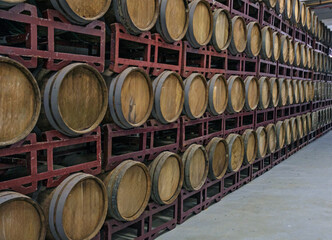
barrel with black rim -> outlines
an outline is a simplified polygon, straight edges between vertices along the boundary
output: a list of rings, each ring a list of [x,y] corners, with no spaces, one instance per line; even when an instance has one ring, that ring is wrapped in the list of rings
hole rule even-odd
[[[258,105],[259,101],[259,92],[260,94],[259,86],[260,88],[259,83],[257,78],[253,76],[248,76],[244,81],[246,93],[244,109],[248,111],[252,111],[256,109]]]
[[[275,124],[271,123],[266,127],[268,143],[268,153],[274,153],[277,147],[277,137],[276,128]]]
[[[278,61],[280,57],[281,53],[281,38],[279,32],[275,31],[273,34],[273,43],[272,60],[274,61]]]
[[[258,22],[250,22],[247,26],[247,42],[245,51],[248,56],[250,57],[254,57],[258,56],[261,50],[262,46],[262,35],[260,26]]]
[[[257,135],[258,149],[257,154],[259,158],[261,158],[265,157],[267,152],[268,146],[267,132],[265,128],[263,127],[258,127],[256,131]]]
[[[289,49],[288,57],[288,61],[289,65],[293,65],[295,58],[295,54],[294,43],[292,39],[288,39],[288,51]]]
[[[278,105],[280,95],[279,92],[279,85],[277,79],[278,78],[269,78],[270,92],[270,98],[271,98],[270,102],[269,107],[277,107]]]
[[[243,137],[245,154],[244,155],[244,163],[247,165],[253,164],[257,156],[258,147],[258,143],[257,134],[254,130],[250,129],[246,129],[242,136]]]
[[[223,75],[219,74],[215,74],[208,82],[208,88],[209,94],[208,92],[209,97],[208,106],[208,110],[211,114],[215,115],[219,115],[223,113],[226,109],[228,101],[228,91],[227,82]]]
[[[213,14],[213,19],[214,21],[212,39],[211,37],[211,42],[215,49],[219,52],[223,50],[226,50],[229,45],[231,41],[232,35],[232,22],[230,14],[227,10],[221,9],[216,9]]]
[[[271,91],[270,87],[269,78],[267,77],[261,77],[258,82],[259,82],[259,101],[258,108],[260,109],[264,109],[268,108],[271,101]]]
[[[241,77],[237,76],[230,76],[227,82],[228,86],[228,103],[227,108],[226,108],[229,113],[236,113],[240,112],[243,108],[245,103],[245,94],[246,96],[245,86],[243,81]]]
[[[225,139],[216,137],[211,140],[206,147],[207,155],[208,153],[209,165],[209,171],[208,176],[211,180],[220,179],[224,176],[227,170],[229,162],[229,152],[228,145]]]
[[[266,26],[261,30],[262,34],[262,41],[261,56],[265,59],[269,59],[272,57],[273,47],[273,33],[272,29],[268,26]]]
[[[277,105],[281,106],[285,106],[287,104],[288,98],[288,92],[286,80],[284,78],[280,78],[278,79],[279,91],[280,96],[279,99],[279,104]]]
[[[282,63],[287,64],[287,63],[289,59],[289,41],[287,36],[283,35],[281,37],[281,47],[279,61]]]
[[[231,54],[236,55],[236,54],[244,52],[246,48],[247,42],[247,29],[246,24],[244,18],[243,18],[239,16],[234,16],[232,19],[232,38],[229,46],[228,49],[229,50]]]
[[[229,149],[229,161],[228,168],[229,172],[238,172],[240,169],[242,165],[244,158],[244,142],[242,136],[237,134],[230,134],[226,139]]]
[[[276,129],[277,149],[280,149],[284,147],[286,138],[286,135],[285,130],[286,132],[285,123],[282,121],[278,121],[276,124]]]

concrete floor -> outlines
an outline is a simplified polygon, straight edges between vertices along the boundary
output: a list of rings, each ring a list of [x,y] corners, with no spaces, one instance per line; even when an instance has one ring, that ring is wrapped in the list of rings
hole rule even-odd
[[[206,210],[197,215],[192,217],[184,223],[173,230],[162,235],[157,239],[164,240],[179,240],[183,239],[198,240],[332,240],[332,131],[321,138],[315,141],[260,177],[227,196],[218,203],[211,206]]]

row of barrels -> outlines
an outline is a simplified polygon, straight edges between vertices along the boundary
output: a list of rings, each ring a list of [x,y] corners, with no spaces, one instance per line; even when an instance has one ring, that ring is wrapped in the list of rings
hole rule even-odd
[[[101,123],[108,123],[113,122],[122,128],[127,129],[142,126],[151,116],[164,124],[175,122],[182,113],[191,119],[201,118],[207,110],[214,115],[222,114],[226,110],[230,113],[236,113],[244,110],[251,111],[257,108],[262,109],[296,103],[300,103],[312,101],[314,97],[314,87],[311,81],[261,77],[260,79],[250,76],[243,80],[240,76],[231,76],[227,81],[223,75],[217,74],[207,81],[202,74],[194,73],[184,80],[175,72],[165,71],[152,81],[145,71],[136,67],[131,67],[116,75],[104,77],[92,67],[86,64],[77,63],[71,64],[57,72],[42,69],[33,76],[24,66],[9,58],[0,57],[0,121],[0,147],[12,144],[26,137],[36,125],[42,131],[54,129],[68,136],[76,136],[87,133],[93,130]]]
[[[86,24],[91,21],[102,17],[103,15],[107,25],[116,21],[121,23],[132,34],[138,34],[147,31],[152,31],[159,32],[167,42],[174,42],[186,38],[194,48],[198,48],[211,42],[218,51],[225,50],[230,43],[230,51],[242,52],[246,49],[251,54],[255,55],[259,53],[261,42],[261,29],[258,22],[252,22],[247,25],[242,17],[236,16],[231,19],[229,12],[222,9],[215,9],[212,11],[209,3],[205,0],[193,0],[188,4],[188,0],[142,0],[138,1],[116,0],[101,0],[92,5],[89,2],[73,0],[37,0],[38,7],[43,9],[52,7],[58,10],[72,22],[76,24]],[[332,34],[323,23],[319,21],[315,13],[298,0],[264,0],[268,7],[275,8],[278,13],[283,15],[286,19],[290,19],[294,24],[298,24],[308,31],[310,31],[321,40],[330,43]],[[6,7],[21,2],[25,0],[0,0],[0,7]]]
[[[226,139],[215,137],[205,147],[194,143],[181,155],[170,152],[162,152],[151,162],[138,162],[130,160],[124,161],[111,172],[101,174],[97,177],[83,173],[77,173],[70,176],[61,183],[58,187],[42,191],[35,196],[35,200],[18,193],[5,191],[0,193],[0,216],[2,220],[0,227],[0,239],[13,240],[19,239],[34,240],[50,239],[71,240],[91,239],[98,233],[106,218],[112,218],[121,221],[132,221],[138,218],[144,211],[151,200],[160,205],[170,204],[176,200],[182,188],[188,191],[194,191],[202,188],[207,178],[212,180],[220,179],[228,172],[237,172],[244,165],[253,164],[256,158],[261,158],[301,138],[319,127],[332,122],[332,107],[302,115],[252,130],[248,128],[242,135],[236,134],[230,134]]]

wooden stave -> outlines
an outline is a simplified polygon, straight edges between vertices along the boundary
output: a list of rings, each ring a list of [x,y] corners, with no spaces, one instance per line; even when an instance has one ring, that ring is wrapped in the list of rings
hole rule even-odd
[[[264,110],[262,109],[267,109],[269,107],[271,100],[271,90],[269,80],[268,82],[269,78],[267,77],[262,77],[258,80],[259,84],[259,99],[258,108]],[[262,95],[263,91],[264,93],[263,89],[264,83],[267,83],[268,89],[268,95],[267,93],[268,99],[267,101],[264,105]]]
[[[302,80],[298,80],[297,82],[299,90],[299,101],[300,103],[304,103],[305,98],[304,94],[305,95],[304,89],[303,82]]]
[[[273,53],[273,49],[271,47],[270,51],[269,49],[266,49],[266,33],[268,32],[272,41],[271,42],[273,46],[273,33],[272,29],[268,26],[266,26],[261,30],[262,34],[262,46],[261,50],[260,55],[261,56],[265,59],[269,59],[271,58]]]
[[[250,57],[257,57],[260,53],[262,46],[262,35],[260,26],[258,22],[251,22],[247,24],[247,41],[245,51],[246,55]],[[259,49],[258,53],[254,53],[251,48],[251,35],[253,27],[257,26],[259,30],[260,40],[261,40],[259,44]]]
[[[245,87],[244,83],[241,77],[234,75],[236,76],[230,76],[228,80],[227,79],[228,93],[228,103],[226,109],[228,113],[237,113],[241,111],[242,111],[243,108],[245,103]],[[231,93],[233,85],[233,84],[236,79],[240,79],[240,80],[242,87],[243,90],[242,94],[244,97],[242,100],[241,104],[239,104],[243,107],[239,110],[234,109],[233,106],[232,102]]]
[[[228,100],[228,96],[227,81],[223,75],[221,74],[215,74],[208,82],[208,99],[209,97],[207,109],[211,114],[216,116],[221,114],[224,113],[227,107]],[[222,109],[222,111],[218,112],[217,109],[215,109],[213,101],[213,95],[214,87],[215,83],[220,77],[224,83],[226,87],[225,105]]]
[[[245,46],[243,50],[242,49],[238,50],[236,47],[233,36],[234,36],[233,31],[234,33],[234,25],[235,23],[238,19],[243,22],[243,25],[246,26],[245,19],[239,16],[234,16],[232,19],[232,29],[233,29],[231,41],[228,47],[229,52],[233,55],[235,55],[239,53],[241,53],[245,51],[248,39],[247,40],[248,32],[247,34],[247,29],[245,26],[244,31],[245,31],[244,35],[246,38],[245,42]]]
[[[238,134],[231,134],[227,136],[226,141],[228,145],[229,149],[229,158],[228,171],[231,172],[238,172],[240,169],[243,163],[244,157],[244,144],[242,136]],[[241,158],[240,163],[234,170],[232,167],[232,148],[234,143],[237,139],[241,139],[240,140],[242,146],[241,151]]]
[[[233,32],[232,26],[232,22],[230,13],[227,10],[219,8],[220,9],[215,10],[213,14],[213,22],[214,20],[213,29],[211,40],[211,43],[216,51],[220,52],[227,49],[229,47],[232,37],[232,30]],[[216,27],[216,22],[220,13],[224,13],[227,17],[229,25],[228,24],[229,30],[228,28],[229,34],[228,39],[223,47],[218,46],[216,39],[215,32],[216,32],[215,30],[217,26]]]
[[[248,76],[244,81],[246,94],[245,98],[245,102],[244,109],[248,111],[252,111],[256,109],[258,105],[259,101],[259,96],[256,96],[256,103],[255,101],[254,106],[250,106],[249,99],[249,92],[250,94],[249,87],[251,82],[254,81],[256,84],[257,88],[257,92],[258,94],[260,93],[259,88],[260,88],[257,77],[252,76]]]
[[[229,160],[229,148],[227,143],[225,139],[216,137],[212,139],[211,140],[206,147],[207,155],[208,153],[209,164],[209,168],[208,175],[209,179],[213,180],[220,179],[226,174],[228,168]],[[223,143],[225,147],[225,151],[226,159],[225,165],[223,170],[218,177],[217,175],[216,175],[213,168],[213,163],[215,150],[217,146],[219,143]]]
[[[257,137],[258,147],[257,156],[260,158],[262,158],[266,156],[268,147],[267,132],[265,128],[263,127],[258,127],[256,131]],[[263,151],[262,155],[261,153],[262,151],[260,149],[260,137],[259,137],[262,131],[263,132],[265,133],[265,143]]]
[[[244,164],[247,165],[252,165],[254,162],[257,156],[258,148],[258,142],[257,135],[256,131],[255,131],[251,129],[246,129],[242,136],[244,143]],[[252,159],[248,159],[247,153],[248,143],[249,138],[252,133],[256,141],[255,143],[254,158]]]
[[[300,96],[299,87],[297,82],[299,81],[294,79],[293,78],[292,83],[294,95],[294,103],[297,104],[298,104],[300,100]]]
[[[279,85],[277,79],[278,78],[269,78],[270,90],[271,90],[270,92],[271,98],[270,96],[271,100],[269,106],[270,107],[277,107],[278,105],[279,100],[280,96],[279,91]],[[273,95],[273,86],[276,86],[277,88],[277,97],[274,102]]]

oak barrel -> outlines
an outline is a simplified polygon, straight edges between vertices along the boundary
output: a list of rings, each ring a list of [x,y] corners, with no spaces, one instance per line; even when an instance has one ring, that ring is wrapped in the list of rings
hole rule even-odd
[[[300,1],[298,0],[292,0],[292,17],[291,19],[294,24],[296,24],[300,22]]]
[[[159,0],[160,7],[159,10],[159,15],[158,19],[156,23],[156,29],[166,42],[172,43],[178,41],[182,40],[186,34],[189,26],[189,8],[187,0]]]
[[[214,23],[213,32],[211,40],[211,42],[215,49],[219,52],[227,49],[231,41],[232,35],[232,22],[230,14],[227,10],[222,9],[218,9],[214,11],[213,15]]]
[[[278,105],[280,95],[279,92],[279,87],[278,83],[277,78],[270,78],[269,80],[270,98],[271,98],[270,102],[269,107],[277,107]]]
[[[309,32],[311,32],[312,26],[312,19],[311,8],[306,6],[305,9],[306,7],[306,30]]]
[[[306,23],[306,7],[305,3],[301,2],[300,3],[300,20],[301,26],[304,30],[305,29]]]
[[[281,53],[281,38],[279,32],[276,32],[276,30],[273,34],[273,43],[272,60],[274,61],[278,61],[280,57]]]
[[[295,58],[295,54],[294,43],[292,39],[288,39],[288,51],[289,49],[288,57],[288,61],[289,65],[293,65]]]
[[[249,22],[247,26],[247,42],[245,52],[249,57],[255,57],[259,55],[262,47],[262,34],[260,26],[258,22]]]
[[[228,86],[228,100],[227,111],[230,113],[235,113],[239,112],[243,109],[245,102],[245,86],[243,81],[241,77],[237,76],[230,76],[227,82]]]
[[[307,64],[307,68],[309,69],[312,69],[312,48],[309,48],[308,46],[304,47],[306,48]]]
[[[28,197],[22,194],[14,192],[8,191],[0,192],[0,217],[1,221],[0,228],[0,239],[7,240],[17,240],[21,239],[28,240],[44,240],[46,234],[45,217],[43,212],[41,208],[35,201]]]
[[[296,42],[294,45],[294,50],[295,56],[294,65],[298,67],[300,66],[301,62],[301,46],[300,42]]]
[[[246,129],[242,136],[243,137],[245,154],[244,155],[244,162],[246,165],[249,164],[253,164],[257,156],[258,147],[258,143],[257,134],[254,130],[250,129]]]
[[[22,3],[26,1],[27,0],[0,0],[0,8],[6,8],[14,6],[20,3]]]
[[[268,143],[268,153],[272,153],[275,152],[277,145],[277,137],[276,128],[275,124],[271,123],[266,127]]]
[[[229,160],[229,152],[228,145],[225,139],[216,137],[210,141],[206,147],[207,155],[208,153],[209,165],[209,171],[208,175],[211,180],[220,179],[224,176],[228,168]]]
[[[244,81],[245,86],[246,94],[244,109],[248,111],[251,111],[256,109],[258,105],[259,101],[259,92],[260,94],[259,86],[260,88],[259,83],[257,78],[253,76],[248,76]]]
[[[289,59],[289,44],[288,37],[284,35],[282,35],[281,38],[281,46],[280,55],[279,59],[281,63],[287,64],[287,63]]]
[[[228,48],[231,54],[236,55],[236,54],[244,52],[246,48],[247,42],[247,29],[246,24],[244,18],[243,18],[239,16],[234,16],[232,19],[232,36],[230,44]]]
[[[189,27],[187,32],[186,37],[192,47],[197,48],[207,45],[210,41],[212,36],[213,28],[213,15],[210,6],[208,2],[204,0],[193,0],[189,5]]]
[[[106,218],[108,202],[105,186],[101,180],[89,174],[81,173],[76,173],[66,178],[59,186],[54,189],[44,191],[37,197],[41,205],[46,217],[46,221],[48,228],[46,239],[76,240],[87,239],[91,239],[98,234]]]
[[[151,194],[151,179],[148,168],[142,163],[131,160],[126,160],[117,166],[114,170],[107,174],[103,181],[107,189],[108,203],[108,208],[107,215],[119,221],[132,221],[138,218],[144,211],[149,201]]]
[[[290,119],[286,119],[285,121],[284,119],[284,123],[283,121],[285,128],[285,143],[288,145],[292,143],[292,127],[290,121]]]
[[[181,190],[183,184],[184,176],[184,168],[183,163],[179,155],[175,153],[171,152],[162,152],[155,158],[149,166],[149,171],[151,179],[152,184],[151,193],[151,198],[157,203],[161,205],[173,203],[178,196]]]
[[[25,138],[32,130],[36,124],[40,113],[41,103],[41,94],[37,82],[29,70],[19,63],[9,58],[0,56],[0,147],[9,145],[17,142]]]
[[[297,130],[299,139],[300,138],[302,138],[304,133],[303,128],[303,124],[302,117],[298,115],[297,117],[296,115],[297,125],[298,129]]]
[[[184,86],[183,81],[180,75],[174,72],[170,71],[165,71],[158,76],[153,82],[154,98],[154,102],[152,112],[153,117],[159,121],[164,124],[172,123],[178,119],[183,109],[184,99]]]
[[[300,45],[301,53],[301,60],[300,64],[301,62],[300,66],[303,68],[305,68],[307,65],[307,53],[306,46],[303,44]]]
[[[272,57],[273,48],[276,46],[273,46],[273,33],[272,29],[268,26],[266,26],[261,30],[262,36],[262,42],[261,55],[264,59],[268,59]]]
[[[209,95],[208,108],[209,112],[214,115],[219,115],[223,113],[226,109],[228,101],[228,92],[227,81],[224,77],[224,76],[220,74],[215,74],[208,82],[208,92],[209,90],[208,97]]]
[[[306,136],[308,133],[307,118],[308,117],[304,114],[301,116],[302,122],[303,136]]]
[[[293,14],[293,0],[285,0],[285,10],[283,16],[286,19],[291,19]]]
[[[294,95],[294,103],[297,104],[300,102],[300,93],[299,89],[298,80],[294,80],[293,78],[292,83]]]
[[[182,160],[184,165],[184,182],[183,187],[189,191],[193,191],[201,189],[205,182],[208,174],[209,166],[209,160],[205,148],[200,145],[194,144],[189,146],[189,147],[182,156]]]
[[[278,121],[276,124],[276,133],[277,145],[277,149],[280,149],[284,147],[286,139],[286,132],[285,123],[282,121]]]
[[[295,142],[298,138],[298,123],[296,117],[292,117],[290,120],[290,123],[292,135],[292,142]]]
[[[119,127],[126,129],[142,126],[150,116],[153,107],[154,95],[152,83],[150,78],[144,70],[136,67],[129,67],[112,79],[107,79],[107,83],[109,87],[109,96],[108,100],[109,104],[109,110],[111,118]]]
[[[291,79],[287,79],[285,80],[287,84],[288,94],[288,104],[291,105],[294,103],[294,91],[292,81]]]
[[[276,4],[275,9],[277,13],[277,14],[281,14],[281,16],[284,12],[286,7],[286,3],[285,1],[287,0],[277,0]]]
[[[192,73],[189,77],[185,79],[184,83],[185,89],[185,98],[183,111],[190,119],[194,119],[199,118],[204,114],[207,108],[208,102],[208,86],[205,78],[202,74],[196,73]]]
[[[288,96],[287,82],[286,81],[284,78],[280,78],[278,79],[279,91],[280,96],[279,99],[279,104],[277,105],[281,106],[285,106],[287,104]]]
[[[269,78],[267,77],[261,77],[259,80],[259,103],[258,105],[259,109],[264,109],[268,108],[271,101],[271,92]]]
[[[258,127],[256,131],[257,135],[258,149],[257,154],[259,158],[264,158],[267,152],[268,145],[267,132],[265,128],[263,127]]]
[[[311,94],[310,92],[309,81],[303,80],[302,83],[303,83],[304,93],[304,102],[309,102],[310,100],[310,94]]]
[[[230,134],[226,139],[229,149],[229,159],[228,170],[231,172],[238,172],[242,165],[244,158],[244,142],[242,136],[237,134]]]
[[[305,98],[305,94],[303,82],[302,80],[298,80],[297,82],[299,90],[299,102],[302,103],[304,102]]]

